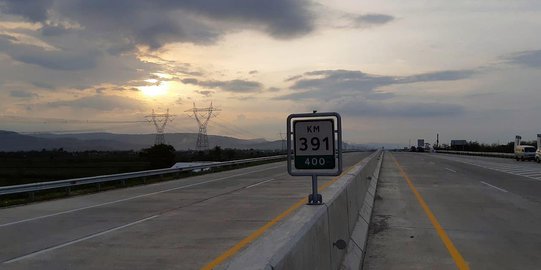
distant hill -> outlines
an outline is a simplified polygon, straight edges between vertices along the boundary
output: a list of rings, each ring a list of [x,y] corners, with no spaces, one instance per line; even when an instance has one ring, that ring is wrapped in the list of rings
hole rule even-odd
[[[48,150],[62,148],[67,151],[86,151],[90,150],[109,151],[139,150],[154,145],[155,134],[125,134],[103,133],[85,133],[63,134],[46,133],[26,134],[0,130],[0,151],[26,151],[47,149]],[[282,149],[282,140],[270,141],[263,139],[249,139],[249,140],[217,135],[208,135],[210,148],[217,146],[225,148],[269,150],[278,150]],[[197,138],[197,133],[170,133],[165,135],[166,143],[173,145],[178,150],[184,150],[195,149]],[[372,145],[348,144],[344,143],[344,149],[358,149],[365,150],[375,147]]]
[[[104,151],[121,150],[138,150],[152,146],[155,138],[155,134],[129,134],[95,133],[59,134],[48,133],[28,134],[21,134],[9,131],[0,131],[0,151],[24,151],[61,148],[68,151],[75,151],[98,150]],[[224,148],[270,150],[281,149],[281,141],[269,141],[262,139],[247,140],[230,137],[213,135],[209,135],[209,145],[211,148],[217,146]],[[173,145],[178,150],[183,150],[194,149],[197,141],[197,134],[191,133],[172,133],[165,135],[166,143]]]

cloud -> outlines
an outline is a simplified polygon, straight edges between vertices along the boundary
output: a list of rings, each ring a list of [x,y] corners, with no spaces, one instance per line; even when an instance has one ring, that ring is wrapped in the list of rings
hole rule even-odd
[[[202,90],[200,91],[193,91],[195,92],[202,95],[206,97],[209,97],[215,92],[206,90]]]
[[[470,77],[475,74],[475,70],[451,70],[447,71],[440,71],[420,74],[404,77],[399,81],[402,83],[413,83],[419,82],[442,81],[450,81],[466,79]]]
[[[39,88],[44,89],[50,90],[54,90],[55,88],[54,86],[45,82],[39,82],[33,81],[35,82],[31,82],[32,85]]]
[[[432,117],[453,116],[464,112],[464,108],[460,105],[435,102],[436,103],[422,102],[375,102],[355,100],[349,100],[342,103],[335,103],[330,105],[329,110],[338,111],[348,115],[378,117],[412,117],[416,118],[421,117]]]
[[[504,57],[508,62],[514,64],[524,67],[529,68],[533,68],[537,69],[541,68],[541,50],[530,50],[528,51],[523,51],[512,54],[508,56]]]
[[[116,40],[116,45],[122,42],[132,49],[135,44],[146,45],[153,49],[157,49],[170,42],[189,42],[199,44],[215,43],[218,38],[229,32],[246,29],[260,30],[275,38],[282,39],[289,39],[304,35],[314,30],[314,14],[311,1],[305,0],[279,0],[267,1],[237,0],[205,0],[193,1],[161,0],[157,1],[145,0],[138,1],[126,0],[111,1],[107,0],[72,0],[68,1],[62,0],[30,1],[24,0],[2,0],[0,4],[2,13],[16,15],[32,22],[40,22],[46,24],[52,20],[70,21],[81,25],[82,32],[102,38]],[[58,29],[45,29],[56,35]]]
[[[95,96],[90,96],[72,100],[60,101],[45,103],[44,106],[53,108],[60,107],[68,107],[76,109],[91,109],[101,111],[131,110],[139,110],[146,107],[145,104],[135,99],[130,98],[121,96],[109,95],[93,95]]]
[[[48,11],[51,6],[53,2],[52,0],[42,0],[38,1],[26,0],[12,0],[8,1],[0,1],[0,11],[9,14],[18,15],[23,17],[33,22],[40,22],[45,21],[48,17]]]
[[[396,18],[392,16],[384,14],[363,14],[365,15],[360,15],[356,16],[352,19],[354,26],[361,27],[369,27],[386,24],[394,20]]]
[[[302,75],[297,75],[289,77],[284,80],[286,82],[298,80],[298,79],[302,78]]]
[[[470,77],[476,72],[472,70],[458,70],[442,71],[406,76],[385,76],[369,74],[360,71],[352,70],[319,70],[315,71],[307,72],[302,75],[294,76],[287,80],[295,82],[289,88],[297,92],[278,97],[278,99],[295,100],[311,99],[330,100],[345,96],[361,96],[368,100],[373,99],[379,100],[392,98],[395,94],[382,92],[378,91],[379,88],[390,85],[425,82],[440,81],[447,81],[465,79]]]
[[[382,116],[405,117],[434,117],[454,115],[464,112],[462,105],[426,101],[422,102],[413,102],[394,100],[396,94],[379,90],[385,86],[426,82],[459,80],[471,77],[476,71],[470,70],[454,70],[433,72],[406,76],[386,76],[370,74],[355,70],[316,70],[293,77],[289,94],[276,97],[275,99],[299,101],[309,100],[310,104],[315,105],[319,109],[342,112],[346,114],[358,116]]]
[[[247,93],[256,92],[260,91],[263,87],[261,83],[254,81],[239,80],[239,79],[227,81],[210,80],[206,81],[201,81],[197,79],[193,78],[187,78],[181,80],[182,83],[187,84],[197,85],[201,87],[213,88],[217,88],[228,92],[241,93]]]
[[[68,50],[64,51],[54,50],[45,50],[37,46],[22,44],[15,44],[11,40],[4,37],[0,37],[0,49],[13,59],[24,63],[36,65],[46,68],[65,71],[70,70],[81,70],[90,69],[95,67],[100,53],[96,50],[84,50],[76,51]]]
[[[10,91],[10,97],[23,98],[30,99],[40,97],[35,93],[31,92],[22,90],[14,90]]]

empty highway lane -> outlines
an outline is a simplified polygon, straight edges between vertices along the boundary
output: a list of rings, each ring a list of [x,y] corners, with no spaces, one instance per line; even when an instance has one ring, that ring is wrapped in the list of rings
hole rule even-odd
[[[421,153],[389,153],[385,157],[380,176],[364,265],[364,269],[541,269],[541,198],[541,165],[530,162],[518,162],[508,159]]]
[[[271,220],[310,192],[310,177],[292,177],[288,176],[285,161],[263,165],[135,187],[9,208],[0,209],[0,269],[199,269],[247,236]],[[370,153],[349,153],[344,156],[345,169],[366,157]],[[332,178],[321,178],[323,184]]]

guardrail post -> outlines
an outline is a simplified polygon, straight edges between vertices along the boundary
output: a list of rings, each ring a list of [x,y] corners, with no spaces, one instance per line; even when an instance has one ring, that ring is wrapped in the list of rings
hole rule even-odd
[[[29,199],[32,203],[35,199],[35,193],[33,192],[29,192]]]
[[[71,194],[71,187],[67,187],[66,190],[67,195],[70,196]]]

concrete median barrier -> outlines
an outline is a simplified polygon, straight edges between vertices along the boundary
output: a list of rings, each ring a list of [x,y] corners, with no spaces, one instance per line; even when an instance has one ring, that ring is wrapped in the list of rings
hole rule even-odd
[[[324,204],[320,206],[303,205],[297,212],[268,232],[230,260],[217,268],[233,270],[248,269],[319,269],[323,270],[336,269],[360,269],[364,255],[370,219],[379,172],[383,155],[382,151],[377,151],[356,165],[338,180],[321,192],[324,199]]]

